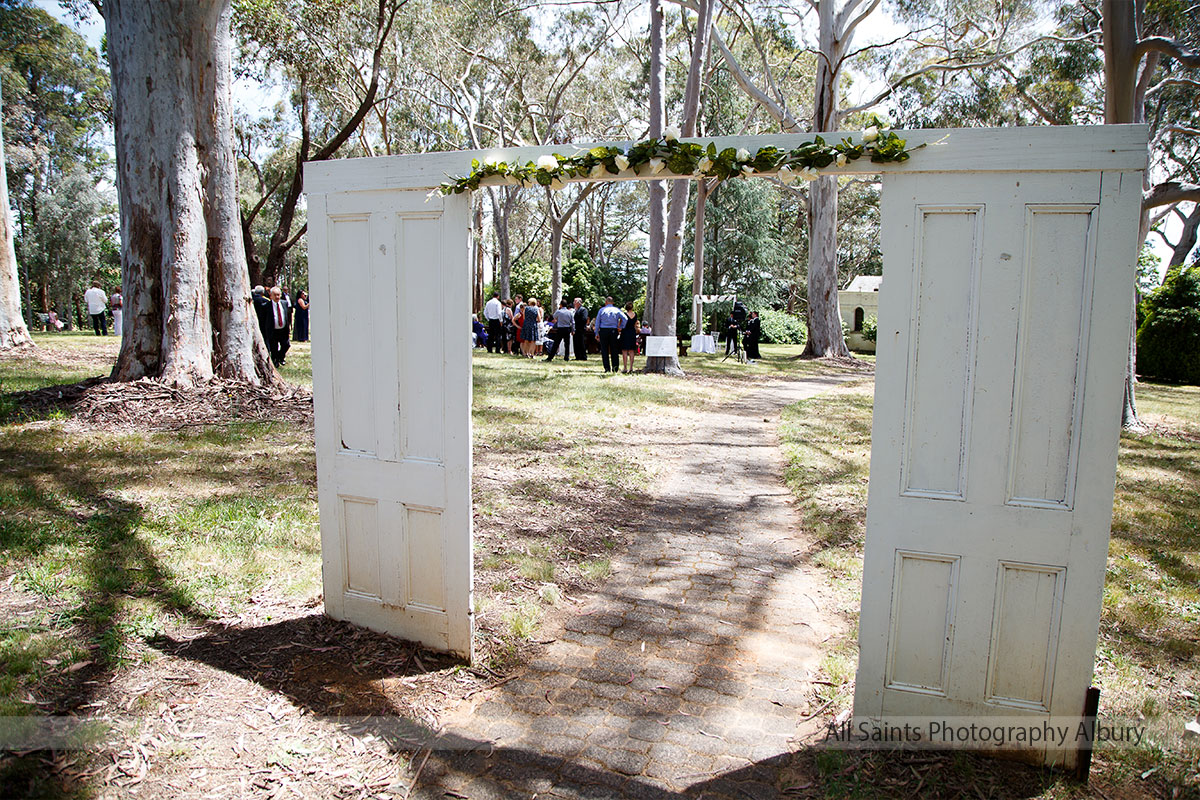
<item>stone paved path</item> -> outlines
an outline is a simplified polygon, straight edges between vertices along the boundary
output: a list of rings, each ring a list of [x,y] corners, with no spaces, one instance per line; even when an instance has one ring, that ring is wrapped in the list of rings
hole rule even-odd
[[[707,418],[688,442],[663,442],[676,468],[659,483],[655,511],[604,587],[584,599],[582,610],[565,619],[554,640],[521,676],[501,686],[469,713],[449,722],[439,747],[426,759],[411,797],[522,798],[782,798],[797,778],[784,768],[799,739],[820,724],[802,720],[814,711],[811,681],[820,663],[822,641],[838,624],[821,582],[801,567],[799,555],[804,546],[784,483],[776,429],[782,407],[834,387],[836,378],[770,383]]]

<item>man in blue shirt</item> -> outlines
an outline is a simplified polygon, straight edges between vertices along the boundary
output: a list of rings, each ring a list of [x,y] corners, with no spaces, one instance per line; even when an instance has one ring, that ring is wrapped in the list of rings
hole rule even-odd
[[[563,362],[567,361],[568,340],[570,339],[574,322],[574,312],[569,309],[567,300],[563,298],[560,302],[560,306],[553,316],[553,326],[549,332],[549,336],[553,341],[548,355],[545,360],[551,362],[561,347]]]
[[[613,297],[607,297],[604,305],[598,312],[595,319],[595,328],[601,351],[604,372],[617,372],[619,363],[619,352],[618,347],[619,335],[626,323],[627,318],[625,314],[613,304]]]

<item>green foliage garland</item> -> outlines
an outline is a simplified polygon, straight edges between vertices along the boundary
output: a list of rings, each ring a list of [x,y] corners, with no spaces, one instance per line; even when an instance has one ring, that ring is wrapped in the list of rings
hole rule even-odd
[[[626,151],[614,146],[598,146],[574,156],[545,155],[523,164],[490,158],[482,162],[473,159],[471,174],[453,179],[441,184],[440,191],[447,195],[478,189],[484,178],[499,177],[527,186],[540,185],[560,190],[569,179],[614,177],[628,170],[639,176],[663,175],[710,177],[722,180],[774,172],[787,184],[799,177],[810,180],[818,177],[819,171],[832,165],[841,166],[866,156],[874,163],[894,163],[908,160],[911,154],[905,142],[875,116],[863,133],[863,142],[855,144],[848,137],[835,144],[828,144],[821,136],[787,152],[769,145],[752,153],[745,149],[726,148],[719,151],[714,143],[704,144],[678,141],[678,131],[670,130],[661,138],[652,138],[633,145]]]

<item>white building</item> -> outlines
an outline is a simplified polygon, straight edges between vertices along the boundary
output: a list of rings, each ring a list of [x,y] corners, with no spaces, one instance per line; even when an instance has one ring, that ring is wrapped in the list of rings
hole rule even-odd
[[[875,352],[875,342],[866,340],[862,333],[865,320],[878,315],[878,298],[883,276],[864,276],[855,277],[846,288],[839,292],[839,312],[847,333],[846,338],[848,347],[852,350],[871,353]]]

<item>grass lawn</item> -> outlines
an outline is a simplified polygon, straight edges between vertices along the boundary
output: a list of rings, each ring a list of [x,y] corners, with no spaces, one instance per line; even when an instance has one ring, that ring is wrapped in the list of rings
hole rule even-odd
[[[1149,743],[1132,750],[1098,749],[1092,770],[1092,783],[1109,797],[1200,797],[1200,746],[1180,740],[1181,728],[1200,711],[1200,514],[1200,387],[1140,383],[1138,393],[1139,411],[1152,433],[1122,435],[1095,682],[1101,689],[1101,716],[1146,719]],[[828,693],[839,704],[849,707],[854,671],[869,458],[872,397],[870,386],[844,390],[796,405],[785,412],[781,433],[788,461],[787,480],[807,526],[823,543],[813,558],[839,588],[840,610],[852,623],[850,636],[832,645],[824,667],[833,684]],[[869,796],[885,765],[880,757],[837,754],[818,765],[829,778],[829,796]],[[1064,782],[1046,790],[1044,797],[1074,796],[1084,791]]]
[[[126,668],[159,657],[147,643],[177,626],[235,619],[276,603],[292,607],[315,603],[321,590],[319,536],[311,426],[240,421],[183,430],[118,431],[74,426],[60,415],[0,428],[0,715],[63,711],[91,698],[94,688]],[[688,357],[684,367],[698,379],[681,381],[654,375],[601,375],[598,359],[565,365],[476,352],[474,368],[474,410],[477,601],[481,651],[495,668],[515,657],[545,611],[608,575],[609,558],[624,542],[657,466],[645,439],[647,429],[687,428],[695,411],[748,386],[738,370],[756,375],[809,374],[822,367],[794,359],[800,348],[763,346],[764,360],[749,367],[711,357]],[[0,392],[28,390],[107,374],[116,356],[118,340],[79,333],[35,334],[36,352],[0,359]],[[309,344],[293,344],[283,374],[290,382],[311,385]],[[0,404],[16,402],[0,393]]]

